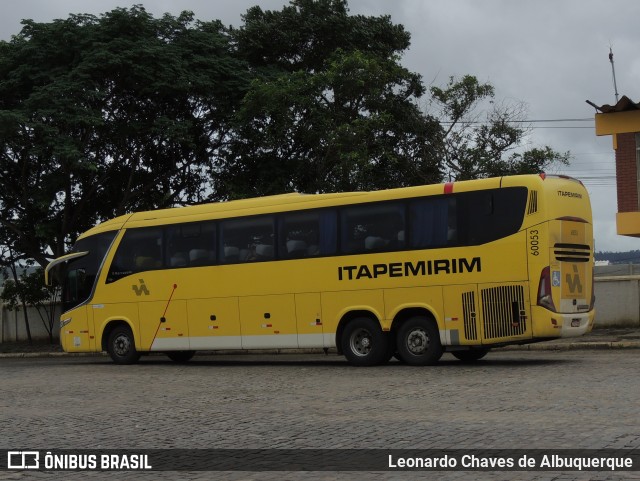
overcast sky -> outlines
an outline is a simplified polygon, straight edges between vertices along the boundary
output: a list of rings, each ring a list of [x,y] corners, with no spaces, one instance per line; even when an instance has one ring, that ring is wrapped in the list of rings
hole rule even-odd
[[[531,146],[549,145],[559,152],[571,151],[573,157],[570,166],[559,171],[582,179],[590,192],[594,214],[596,251],[614,251],[640,249],[640,240],[616,235],[615,220],[616,211],[615,162],[611,137],[596,138],[594,131],[594,109],[584,102],[588,99],[599,105],[615,103],[611,66],[608,59],[609,47],[613,48],[618,92],[640,102],[640,56],[637,49],[640,32],[637,22],[640,17],[640,2],[636,0],[383,0],[350,0],[349,5],[352,14],[379,15],[390,14],[393,22],[402,24],[411,35],[411,47],[402,60],[406,67],[421,74],[426,84],[444,85],[449,77],[471,74],[494,85],[497,99],[526,102],[533,130],[529,140]],[[255,4],[265,9],[279,9],[289,2],[280,0],[240,0],[226,1],[200,0],[153,0],[128,2],[120,0],[0,0],[0,39],[7,40],[21,29],[20,20],[26,18],[46,22],[56,18],[66,18],[69,13],[103,13],[117,7],[128,7],[138,2],[156,17],[166,12],[176,15],[183,10],[192,10],[199,20],[221,19],[225,24],[240,25],[242,13]]]

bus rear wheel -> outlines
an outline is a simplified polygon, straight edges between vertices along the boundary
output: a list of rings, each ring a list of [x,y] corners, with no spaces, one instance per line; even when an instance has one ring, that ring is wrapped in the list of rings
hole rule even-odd
[[[440,340],[440,335],[436,322],[425,316],[414,316],[405,321],[397,332],[397,353],[401,360],[407,364],[416,366],[433,365],[440,359],[443,353],[443,349]]]
[[[131,329],[127,326],[121,325],[113,329],[109,335],[107,345],[107,351],[112,360],[118,364],[134,364],[140,359],[140,353],[136,350],[134,337]]]
[[[177,363],[185,363],[192,359],[196,352],[197,351],[170,351],[165,353],[169,358],[171,360]]]
[[[360,317],[354,319],[348,323],[343,332],[341,338],[341,343],[342,351],[349,362],[355,366],[373,366],[388,361],[389,357],[389,341],[388,336],[382,331],[378,322],[368,317]]]
[[[466,363],[469,363],[477,361],[485,357],[489,353],[490,349],[488,348],[480,348],[478,349],[473,349],[457,351],[452,351],[451,354],[459,360]]]

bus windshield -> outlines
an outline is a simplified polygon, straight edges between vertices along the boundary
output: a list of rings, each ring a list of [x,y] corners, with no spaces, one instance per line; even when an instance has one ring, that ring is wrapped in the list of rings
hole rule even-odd
[[[84,256],[70,260],[67,264],[62,276],[63,280],[62,291],[62,295],[63,311],[67,311],[87,301],[91,296],[97,276],[104,258],[117,232],[112,231],[84,238],[78,241],[74,246],[71,252],[88,252]]]

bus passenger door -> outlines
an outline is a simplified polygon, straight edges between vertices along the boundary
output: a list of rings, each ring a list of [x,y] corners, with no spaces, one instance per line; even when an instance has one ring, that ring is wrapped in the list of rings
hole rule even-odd
[[[459,285],[447,286],[443,288],[444,307],[445,319],[445,332],[441,332],[441,339],[444,345],[476,345],[481,343],[480,308],[477,297],[477,284],[470,284],[468,285]]]
[[[281,295],[249,296],[240,298],[239,302],[241,331],[242,335],[242,349],[281,348],[298,348],[298,342],[294,294],[283,294]]]
[[[319,293],[305,293],[301,294],[295,294],[296,320],[297,324],[298,344],[300,348],[318,348],[329,347],[329,344],[324,341],[322,316],[321,313],[321,301]]]
[[[139,323],[143,349],[148,347],[150,351],[190,350],[186,303],[182,300],[174,300],[168,303],[167,301],[139,302]]]
[[[237,297],[224,298],[196,299],[189,300],[187,305],[189,322],[190,344],[191,350],[242,349],[241,334]]]

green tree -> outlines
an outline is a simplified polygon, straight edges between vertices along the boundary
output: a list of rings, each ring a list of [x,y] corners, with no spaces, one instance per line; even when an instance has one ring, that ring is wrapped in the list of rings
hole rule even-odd
[[[433,103],[439,110],[438,117],[444,127],[444,138],[441,144],[442,174],[446,180],[464,180],[487,177],[531,173],[538,173],[558,164],[569,164],[570,152],[560,153],[547,146],[523,150],[522,146],[530,131],[526,124],[525,117],[526,110],[523,104],[494,103],[495,90],[493,86],[487,83],[482,84],[474,76],[466,75],[459,79],[451,77],[444,88],[435,86],[430,89]]]
[[[263,11],[258,7],[251,8],[244,17],[244,25],[233,33],[238,45],[238,56],[250,63],[257,76],[244,98],[236,117],[237,134],[225,152],[217,180],[216,191],[224,197],[241,197],[291,191],[322,192],[386,188],[439,181],[440,177],[436,154],[441,135],[439,123],[421,112],[416,100],[426,92],[419,76],[400,65],[400,55],[409,45],[409,35],[402,26],[392,24],[389,17],[349,16],[346,1],[334,0],[295,0],[281,11]]]
[[[0,224],[0,274],[5,282],[0,290],[0,299],[5,303],[9,303],[7,307],[11,310],[15,310],[22,306],[24,314],[23,318],[28,341],[32,342],[31,330],[29,320],[27,308],[27,300],[19,286],[20,282],[20,276],[19,272],[24,270],[23,256],[16,252],[14,245],[16,236],[15,233],[9,231]]]
[[[568,158],[547,147],[522,151],[527,131],[513,121],[515,112],[508,109],[494,109],[485,123],[469,124],[479,104],[494,97],[493,87],[469,75],[428,92],[419,75],[401,66],[401,57],[410,44],[410,34],[387,16],[374,17],[349,14],[346,0],[295,0],[278,12],[249,8],[239,29],[226,28],[219,21],[198,22],[190,12],[155,19],[140,6],[116,9],[100,16],[75,15],[48,23],[24,21],[22,31],[8,42],[0,42],[0,239],[16,253],[18,259],[32,259],[44,266],[48,256],[61,256],[77,235],[99,221],[128,212],[198,202],[295,191],[320,192],[385,188],[533,171]],[[420,108],[427,92],[439,110]]]
[[[17,271],[15,262],[11,267],[11,278],[5,273],[5,281],[0,297],[8,310],[17,310],[21,308],[23,311],[28,341],[32,342],[28,311],[28,307],[34,307],[48,335],[50,344],[55,341],[53,336],[56,317],[56,307],[59,293],[58,289],[44,284],[44,272],[41,268],[31,271],[27,270],[33,265],[29,263],[23,266],[21,275]]]
[[[494,87],[470,75],[451,79],[445,87],[433,87],[427,92],[419,75],[400,66],[401,55],[410,46],[410,36],[401,25],[394,25],[388,16],[372,17],[349,15],[346,0],[294,0],[280,11],[264,11],[258,7],[251,8],[244,17],[244,25],[231,33],[237,43],[239,57],[248,62],[256,76],[236,115],[236,131],[221,160],[214,190],[223,199],[292,191],[319,192],[386,188],[453,180],[539,172],[555,164],[568,162],[569,153],[559,153],[547,146],[524,150],[530,131],[525,124],[522,105],[496,104]],[[428,92],[429,108],[421,109],[419,104]],[[490,108],[483,117],[480,112],[487,104]]]
[[[47,254],[61,255],[78,234],[100,220],[135,210],[162,207],[198,201],[208,195],[207,184],[216,150],[228,140],[228,120],[248,81],[245,64],[234,57],[226,28],[219,22],[196,22],[190,12],[155,19],[138,5],[129,9],[117,9],[98,17],[90,15],[72,15],[67,19],[44,24],[26,20],[22,31],[9,42],[0,42],[0,183],[0,224],[17,236],[16,249],[44,266]]]

